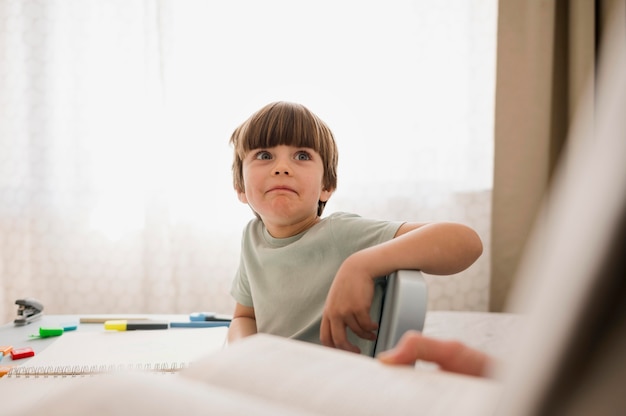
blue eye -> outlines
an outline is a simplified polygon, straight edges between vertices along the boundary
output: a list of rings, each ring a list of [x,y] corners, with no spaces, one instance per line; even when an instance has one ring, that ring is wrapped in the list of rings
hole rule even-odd
[[[265,151],[260,151],[255,154],[255,159],[262,160],[270,160],[272,159],[272,155],[269,152]]]
[[[298,151],[295,156],[295,159],[298,160],[302,161],[306,160],[310,160],[312,159],[311,155],[308,152],[304,151]]]

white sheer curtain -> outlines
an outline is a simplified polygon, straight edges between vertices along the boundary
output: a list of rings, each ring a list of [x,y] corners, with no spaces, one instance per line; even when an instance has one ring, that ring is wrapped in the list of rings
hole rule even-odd
[[[233,129],[254,111],[272,100],[300,101],[326,120],[336,135],[340,152],[339,185],[325,212],[344,210],[370,217],[424,221],[447,219],[471,224],[482,236],[487,251],[475,265],[457,276],[430,278],[430,308],[487,310],[489,277],[489,236],[495,48],[496,1],[287,1],[45,0],[0,0],[0,314],[5,322],[13,318],[16,298],[34,297],[43,302],[48,313],[186,313],[199,310],[231,311],[230,282],[238,264],[240,230],[252,216],[248,208],[237,201],[231,185],[229,136]]]

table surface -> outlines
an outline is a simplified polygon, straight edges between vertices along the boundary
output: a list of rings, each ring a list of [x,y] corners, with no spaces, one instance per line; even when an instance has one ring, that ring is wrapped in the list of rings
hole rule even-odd
[[[36,355],[42,351],[57,339],[57,337],[50,337],[44,338],[32,337],[33,334],[38,336],[40,327],[62,327],[68,325],[76,325],[78,331],[104,331],[104,323],[80,323],[80,318],[125,319],[141,319],[164,320],[169,322],[176,321],[185,321],[189,320],[189,315],[131,314],[120,314],[116,315],[104,314],[53,315],[44,315],[36,320],[22,326],[16,326],[13,322],[0,326],[0,345],[9,345],[15,348],[32,347]],[[4,357],[0,363],[3,366],[10,366],[21,365],[27,362],[31,358],[26,358],[14,360],[9,355]]]
[[[423,333],[436,338],[458,340],[495,356],[504,356],[507,350],[509,341],[519,332],[523,323],[522,317],[515,314],[460,311],[427,311]],[[10,323],[0,326],[0,345],[10,345],[15,348],[30,347],[38,354],[57,339],[57,337],[41,338],[34,338],[30,335],[37,335],[40,327],[56,327],[74,323],[79,331],[104,331],[104,323],[80,323],[80,318],[91,318],[114,319],[118,318],[163,320],[168,321],[189,321],[189,315],[147,314],[127,314],[119,315],[97,314],[79,314],[77,315],[44,315],[40,318],[24,326],[16,326]],[[21,365],[29,361],[29,357],[13,361],[10,355],[4,357],[0,364],[4,366]]]
[[[526,320],[522,315],[507,313],[498,313],[463,311],[429,311],[426,315],[423,334],[442,339],[454,339],[499,358],[505,358],[510,352],[511,345],[516,343],[518,336],[523,330]]]

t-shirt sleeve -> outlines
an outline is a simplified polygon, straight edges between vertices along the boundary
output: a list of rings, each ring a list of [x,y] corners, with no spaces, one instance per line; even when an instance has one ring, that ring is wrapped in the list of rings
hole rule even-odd
[[[231,289],[230,293],[237,303],[249,307],[253,307],[253,304],[248,277],[246,270],[244,258],[244,252],[245,240],[248,234],[247,232],[248,228],[247,226],[243,234],[241,246],[241,254],[239,266],[231,285]]]
[[[387,221],[364,218],[355,214],[343,213],[337,213],[332,218],[332,231],[335,241],[339,242],[338,247],[345,251],[346,257],[357,251],[379,244],[392,239],[400,227],[404,223],[399,221]]]

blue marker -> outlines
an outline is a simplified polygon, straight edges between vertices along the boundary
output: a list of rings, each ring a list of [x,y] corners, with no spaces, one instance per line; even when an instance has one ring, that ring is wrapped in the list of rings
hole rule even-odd
[[[232,316],[227,315],[223,315],[212,312],[197,312],[190,314],[190,321],[196,321],[200,322],[204,321],[221,322],[229,322],[232,320]]]
[[[61,324],[62,327],[65,332],[72,331],[77,329],[77,324],[75,323],[65,323]]]

